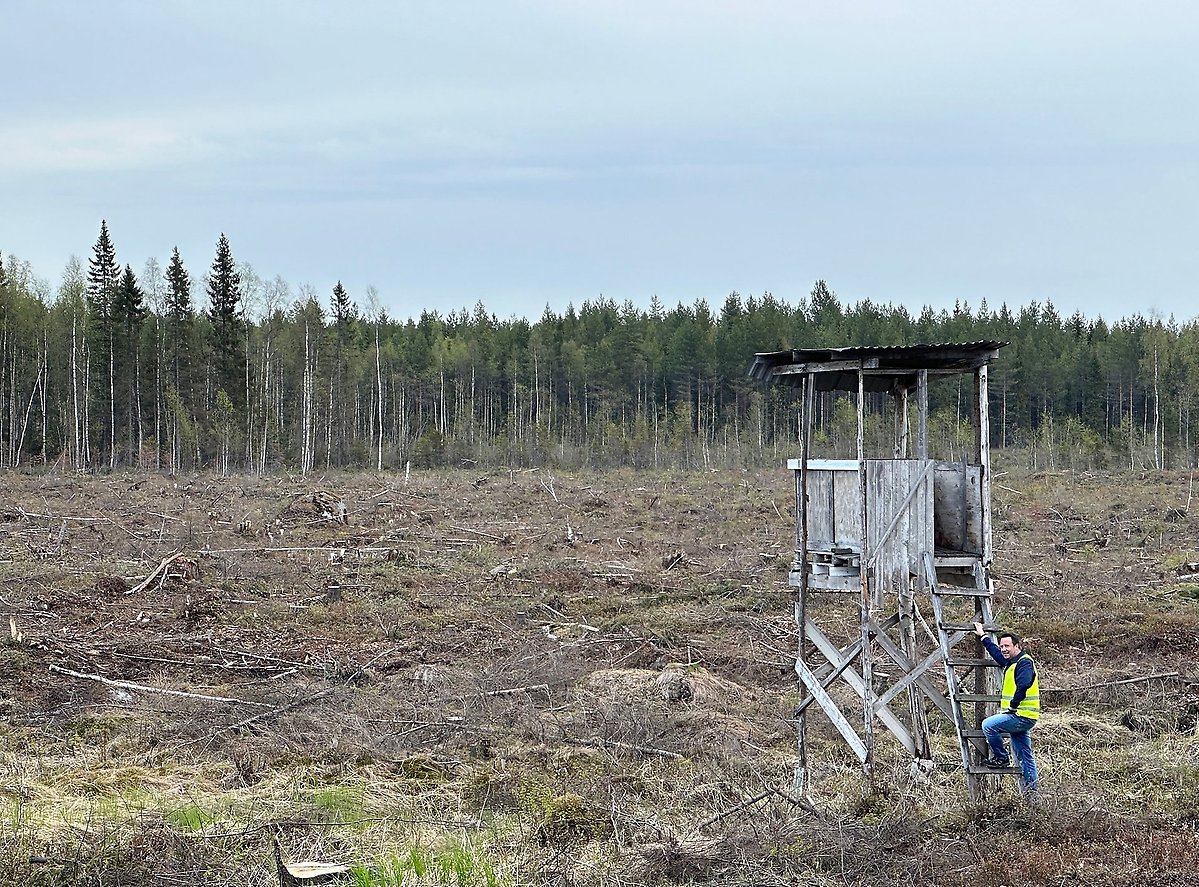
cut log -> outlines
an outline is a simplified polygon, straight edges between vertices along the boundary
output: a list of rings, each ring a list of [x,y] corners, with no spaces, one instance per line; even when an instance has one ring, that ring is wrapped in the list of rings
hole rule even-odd
[[[336,863],[313,861],[304,861],[284,862],[277,838],[272,840],[280,887],[307,887],[313,885],[347,881],[351,874],[350,866]]]

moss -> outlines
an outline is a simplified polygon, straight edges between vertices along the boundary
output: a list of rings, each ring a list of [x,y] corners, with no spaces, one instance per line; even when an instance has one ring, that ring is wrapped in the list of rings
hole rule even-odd
[[[405,778],[422,782],[433,783],[445,783],[449,777],[446,766],[436,761],[430,755],[414,755],[398,762],[395,766],[396,771]]]
[[[71,721],[66,728],[66,732],[69,738],[80,744],[98,744],[111,739],[119,733],[123,725],[123,719],[114,715],[98,715],[96,716],[87,716]]]
[[[610,824],[595,805],[576,794],[568,793],[550,798],[543,803],[537,826],[538,841],[544,845],[562,845],[588,840],[605,835],[610,831]]]
[[[0,647],[0,679],[15,678],[28,665],[29,655],[27,650],[12,643],[7,643]]]

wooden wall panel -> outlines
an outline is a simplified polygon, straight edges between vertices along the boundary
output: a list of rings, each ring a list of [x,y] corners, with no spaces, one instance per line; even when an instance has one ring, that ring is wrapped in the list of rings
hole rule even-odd
[[[894,593],[906,588],[909,574],[918,567],[923,551],[931,550],[933,543],[933,479],[928,460],[879,460],[868,463],[868,520],[870,557],[875,567],[876,585],[882,590]]]
[[[938,548],[980,555],[983,550],[982,475],[980,467],[959,462],[938,462],[934,471],[935,542]]]

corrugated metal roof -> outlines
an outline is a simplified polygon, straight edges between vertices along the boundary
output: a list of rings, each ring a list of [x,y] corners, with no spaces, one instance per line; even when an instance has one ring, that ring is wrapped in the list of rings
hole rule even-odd
[[[858,368],[866,369],[865,390],[891,392],[914,389],[916,382],[916,372],[923,369],[936,376],[970,373],[995,360],[1006,342],[981,341],[968,343],[919,344],[896,346],[851,346],[836,348],[802,348],[756,354],[748,371],[753,379],[797,386],[811,373],[817,390],[858,390]]]

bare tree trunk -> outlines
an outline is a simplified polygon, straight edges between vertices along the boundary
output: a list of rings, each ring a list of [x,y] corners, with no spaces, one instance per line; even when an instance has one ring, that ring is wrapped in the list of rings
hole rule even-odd
[[[6,394],[6,386],[10,387],[8,348],[9,339],[7,317],[0,318],[4,322],[0,330],[0,467],[10,464],[12,444],[16,432],[13,426],[15,406],[12,393]]]
[[[90,465],[91,460],[90,447],[90,404],[91,400],[90,393],[90,349],[85,338],[84,345],[84,376],[83,380],[84,388],[83,442],[84,452],[84,465]]]
[[[1160,409],[1158,350],[1155,345],[1153,356],[1153,396],[1154,400],[1153,417],[1154,463],[1156,469],[1160,470],[1164,468],[1164,442],[1162,438],[1161,418]]]
[[[108,350],[109,414],[109,469],[115,468],[116,458],[115,414],[115,350],[111,334],[108,341]]]
[[[155,365],[154,434],[155,444],[155,471],[161,471],[162,465],[162,435],[163,431],[162,420],[162,366],[164,354],[161,319],[156,311],[155,318],[155,334],[157,354]]]
[[[254,464],[254,437],[253,420],[254,412],[251,387],[251,363],[252,357],[250,337],[251,324],[247,321],[245,325],[244,375],[246,438],[246,459],[248,468],[252,473]]]
[[[376,356],[376,380],[378,411],[378,437],[377,460],[377,470],[382,471],[382,458],[384,419],[383,408],[383,388],[381,372],[381,362],[378,324],[376,324],[375,334]]]
[[[12,449],[12,454],[9,465],[15,467],[19,465],[21,452],[33,405],[43,383],[42,368],[39,364],[38,374],[35,380],[20,428],[19,434]],[[15,401],[10,401],[10,411],[15,405]],[[15,396],[16,390],[14,383],[13,393]],[[15,379],[15,365],[13,375]]]
[[[144,433],[141,409],[140,374],[140,353],[135,358],[134,396],[136,416],[136,464],[141,466],[142,452],[144,440]]]
[[[307,450],[306,471],[311,473],[315,468],[315,455],[318,433],[315,395],[316,385],[316,375],[319,370],[319,342],[311,338],[308,334],[308,328],[306,324],[306,345],[307,377],[305,397],[306,405],[305,427],[307,435]]]
[[[445,379],[445,371],[442,367],[439,372],[439,410],[438,429],[444,435],[447,431],[446,408]]]
[[[73,468],[77,470],[81,467],[83,456],[83,448],[81,444],[81,420],[79,396],[77,323],[77,314],[72,310],[72,329],[70,362],[72,407],[73,441],[74,450],[73,457]]]
[[[1133,398],[1133,393],[1134,385],[1130,383],[1129,390],[1129,448],[1130,468],[1135,469],[1135,451],[1134,447],[1135,425]]]
[[[260,365],[262,416],[262,427],[257,464],[259,474],[264,476],[267,458],[268,434],[271,402],[270,398],[271,368],[270,341],[264,330],[264,340],[262,348]]]
[[[312,409],[312,393],[313,387],[309,329],[306,321],[305,326],[305,352],[302,385],[302,400],[301,421],[302,425],[301,448],[301,472],[305,474],[312,469],[312,441],[311,437]]]
[[[43,385],[41,391],[40,411],[41,415],[41,454],[43,467],[48,464],[48,446],[47,441],[48,433],[47,410],[47,386]],[[48,321],[43,328],[43,345],[41,362],[43,377],[49,379],[48,362]]]
[[[331,454],[334,431],[333,425],[334,417],[334,401],[333,397],[334,389],[334,380],[332,372],[329,377],[328,392],[328,408],[325,425],[326,429],[325,433],[326,437],[326,470],[330,469],[331,465]]]

